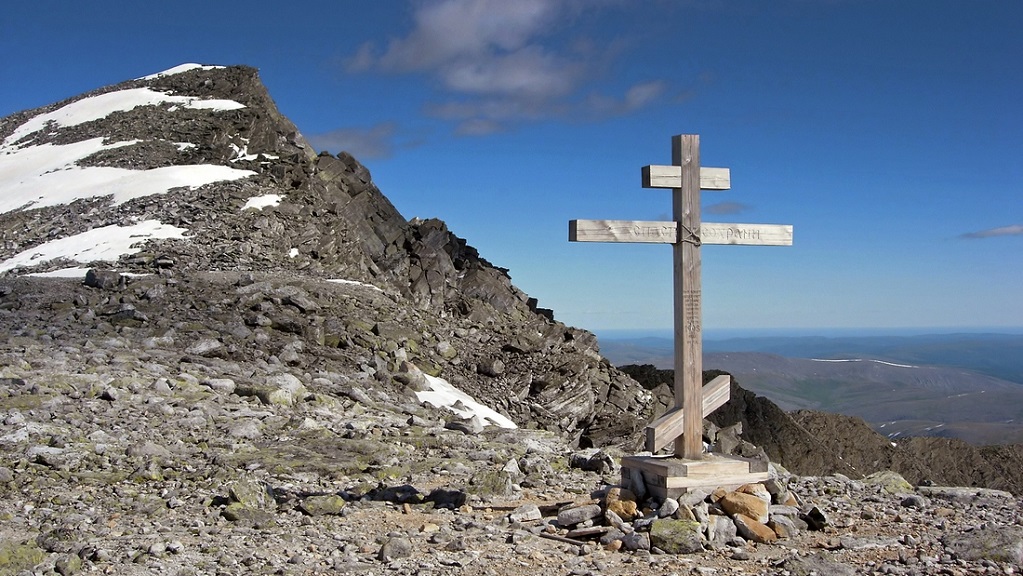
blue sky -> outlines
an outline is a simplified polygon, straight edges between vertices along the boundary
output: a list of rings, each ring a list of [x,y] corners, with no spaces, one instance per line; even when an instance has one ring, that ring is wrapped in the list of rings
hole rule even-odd
[[[494,264],[508,268],[514,283],[569,324],[593,330],[668,328],[671,322],[671,248],[659,245],[577,244],[567,242],[568,219],[668,219],[671,192],[640,188],[640,166],[669,163],[673,134],[700,133],[703,165],[731,168],[732,190],[702,193],[704,221],[793,224],[793,247],[702,247],[705,329],[824,328],[1019,328],[1023,323],[1023,4],[1017,0],[745,0],[723,1],[441,0],[370,2],[89,2],[42,0],[5,5],[0,17],[0,116],[58,101],[84,91],[187,63],[255,65],[279,107],[319,149],[351,151],[371,169],[376,183],[406,217],[439,217]]]

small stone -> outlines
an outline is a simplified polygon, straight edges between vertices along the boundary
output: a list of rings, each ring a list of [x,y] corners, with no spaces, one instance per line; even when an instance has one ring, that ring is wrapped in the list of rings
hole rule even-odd
[[[820,508],[816,506],[810,506],[799,518],[807,524],[809,529],[819,531],[824,529],[829,523],[828,518]]]
[[[658,516],[661,518],[667,518],[672,516],[679,510],[680,506],[679,502],[673,498],[666,498],[662,504],[658,509]]]
[[[525,504],[512,511],[509,515],[509,520],[512,522],[527,522],[536,521],[542,519],[542,514],[539,508],[536,504]]]
[[[767,525],[768,527],[772,529],[779,538],[789,538],[797,536],[799,531],[791,517],[787,516],[778,515],[776,516],[772,516]]]
[[[313,517],[328,515],[341,515],[346,505],[346,501],[340,496],[336,495],[314,495],[306,497],[302,500],[299,506],[302,512]]]
[[[909,508],[922,509],[927,506],[927,502],[924,497],[916,494],[911,494],[902,499],[901,506]]]
[[[121,397],[121,393],[117,388],[109,387],[104,389],[100,395],[100,399],[112,402],[118,401]]]
[[[735,523],[727,517],[718,515],[712,515],[709,519],[707,527],[707,534],[708,540],[713,546],[720,547],[725,545],[737,535],[737,529]]]
[[[627,551],[650,550],[650,539],[648,534],[643,532],[634,532],[624,535],[621,540],[623,546]]]
[[[771,504],[772,496],[764,484],[760,483],[751,483],[740,486],[736,491],[742,493],[749,494],[757,497],[764,501],[769,505]]]
[[[412,551],[412,546],[411,542],[408,538],[400,537],[391,537],[384,543],[379,552],[378,559],[385,562],[389,562],[395,559],[411,557]]]
[[[82,567],[82,559],[76,555],[72,554],[70,555],[62,556],[55,561],[54,571],[61,576],[70,576],[79,572]]]
[[[573,526],[580,523],[600,516],[603,511],[599,505],[595,504],[579,506],[565,509],[559,512],[557,518],[558,524],[563,527]]]

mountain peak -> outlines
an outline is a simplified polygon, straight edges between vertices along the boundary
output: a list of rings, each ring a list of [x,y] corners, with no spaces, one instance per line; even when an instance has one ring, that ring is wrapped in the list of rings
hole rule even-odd
[[[349,153],[317,153],[277,108],[253,67],[186,64],[0,119],[0,277],[48,276],[85,277],[86,270],[97,268],[138,278],[128,305],[145,317],[183,309],[204,309],[221,294],[223,278],[275,283],[295,281],[304,289],[334,293],[326,284],[335,280],[372,286],[392,303],[385,306],[376,296],[356,303],[364,320],[347,319],[352,331],[373,330],[372,342],[393,330],[398,338],[383,351],[367,345],[366,357],[394,353],[393,346],[411,346],[407,360],[442,371],[478,397],[546,427],[603,438],[635,430],[645,405],[640,388],[600,358],[594,335],[562,325],[513,284],[507,270],[493,265],[438,219],[406,220],[374,183],[368,169]],[[297,305],[309,318],[279,320],[267,328],[276,337],[312,334],[318,347],[325,326],[339,323]],[[238,337],[229,326],[262,319],[262,307],[296,307],[273,296],[254,311],[244,295],[235,319],[218,332],[225,343]],[[162,293],[186,281],[204,287],[157,311],[149,309],[148,292]],[[453,337],[465,339],[464,355],[438,363],[434,346]],[[7,291],[10,306],[22,306],[21,291]],[[326,341],[351,342],[337,333]],[[235,345],[239,351],[254,344],[246,340]],[[151,320],[149,329],[166,330]],[[596,418],[604,410],[613,418]]]
[[[56,104],[16,114],[0,122],[0,235],[0,273],[54,272],[74,263],[76,269],[103,261],[124,271],[142,273],[168,267],[208,270],[290,270],[377,283],[411,296],[421,305],[449,305],[462,287],[504,310],[525,306],[529,299],[512,287],[504,271],[493,267],[438,221],[406,221],[373,184],[369,171],[348,153],[318,155],[295,128],[278,110],[253,67],[184,64],[159,73],[102,88]],[[440,274],[424,274],[423,262]]]

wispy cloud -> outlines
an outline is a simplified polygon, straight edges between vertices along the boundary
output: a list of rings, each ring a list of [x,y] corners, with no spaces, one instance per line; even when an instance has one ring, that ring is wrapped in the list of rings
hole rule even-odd
[[[359,158],[371,159],[386,158],[391,156],[396,148],[397,131],[395,123],[385,123],[367,128],[346,128],[320,134],[307,135],[307,138],[316,150],[335,152],[346,151]]]
[[[665,97],[668,85],[660,78],[636,83],[613,95],[591,95],[611,91],[596,83],[616,54],[613,42],[571,37],[564,31],[581,13],[616,3],[608,0],[602,2],[575,0],[429,0],[415,5],[412,30],[382,45],[367,42],[347,61],[347,71],[395,74],[421,74],[432,80],[437,89],[435,99],[424,107],[427,114],[457,123],[460,134],[485,134],[499,131],[516,122],[575,115],[586,117],[617,115],[641,109]]]
[[[734,202],[722,202],[720,203],[710,205],[704,208],[704,213],[715,215],[730,215],[742,213],[749,210],[750,206],[742,203]]]
[[[966,233],[958,236],[963,239],[978,239],[1005,236],[1023,236],[1023,225],[1011,225],[979,231]]]

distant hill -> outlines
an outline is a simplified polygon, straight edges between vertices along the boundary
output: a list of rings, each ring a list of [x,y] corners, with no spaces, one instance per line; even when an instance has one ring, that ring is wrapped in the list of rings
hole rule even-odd
[[[1014,381],[999,375],[1023,374],[1023,335],[975,334],[934,335],[930,336],[862,338],[753,338],[705,342],[704,368],[726,370],[740,379],[747,388],[772,400],[785,410],[808,409],[859,416],[888,437],[929,436],[961,439],[978,445],[1023,442],[1023,379]],[[671,340],[651,339],[601,342],[602,353],[615,364],[648,363],[661,368],[671,368]]]
[[[917,437],[892,441],[877,433],[861,418],[809,410],[784,411],[769,399],[750,391],[745,381],[733,374],[730,400],[707,417],[707,421],[722,427],[738,422],[742,424],[742,438],[763,449],[773,462],[779,463],[797,475],[825,475],[838,472],[857,479],[881,470],[896,470],[912,483],[932,482],[939,485],[980,486],[1007,490],[1017,493],[1023,492],[1023,474],[1019,465],[1023,460],[1023,444],[1006,444],[980,447],[952,438]],[[652,392],[661,406],[672,402],[670,388],[673,376],[671,370],[659,370],[650,365],[625,365],[620,368]],[[717,369],[704,372],[705,383],[723,373]]]

